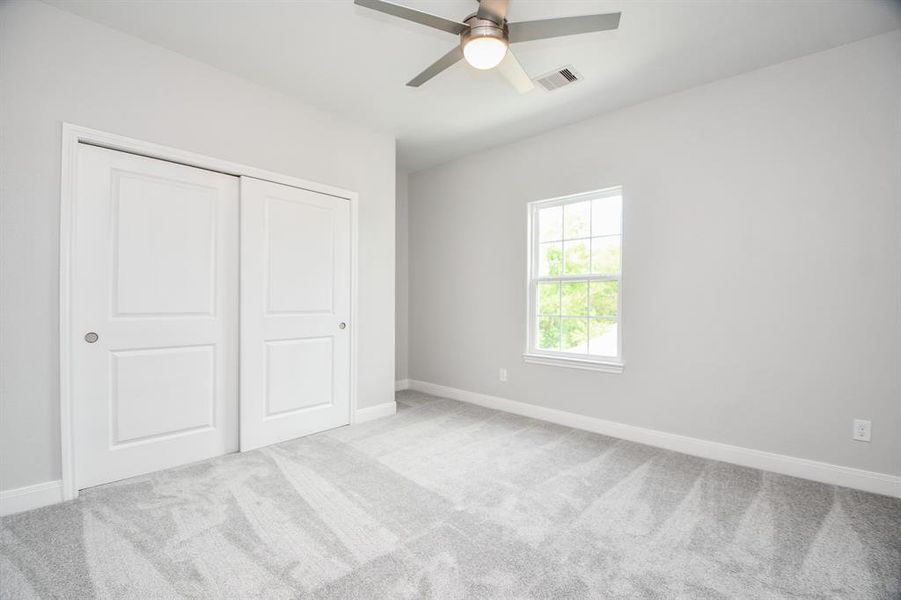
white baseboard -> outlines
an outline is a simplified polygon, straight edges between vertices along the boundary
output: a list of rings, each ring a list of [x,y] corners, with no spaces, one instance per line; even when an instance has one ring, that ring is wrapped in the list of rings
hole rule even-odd
[[[63,501],[63,488],[61,480],[57,480],[0,492],[0,516],[5,516],[38,508]]]
[[[692,455],[835,485],[901,498],[901,477],[773,453],[644,428],[493,396],[410,379],[410,388],[418,391],[584,430]]]
[[[354,423],[357,424],[385,417],[394,416],[396,413],[396,402],[390,401],[373,406],[357,409],[355,413]]]
[[[411,385],[411,381],[412,380],[408,379],[395,380],[395,391],[399,391],[403,390],[410,389]]]

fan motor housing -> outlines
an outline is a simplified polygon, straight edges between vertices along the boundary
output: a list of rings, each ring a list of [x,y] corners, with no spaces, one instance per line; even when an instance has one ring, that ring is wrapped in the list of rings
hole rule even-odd
[[[482,19],[473,14],[464,21],[470,28],[461,34],[461,46],[465,46],[468,41],[478,38],[487,37],[498,39],[508,43],[508,30],[505,22],[502,26],[488,19]]]

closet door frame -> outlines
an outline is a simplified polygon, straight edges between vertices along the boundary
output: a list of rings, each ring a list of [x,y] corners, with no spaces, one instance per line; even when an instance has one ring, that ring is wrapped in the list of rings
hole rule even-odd
[[[60,196],[59,335],[60,433],[62,488],[63,501],[74,499],[79,495],[75,483],[75,469],[73,437],[72,364],[72,347],[81,338],[72,330],[71,307],[71,289],[77,273],[72,262],[77,185],[77,158],[79,144],[85,144],[241,177],[251,177],[345,199],[350,203],[351,236],[350,343],[350,406],[349,423],[355,423],[357,407],[358,337],[356,333],[358,321],[358,225],[359,194],[355,192],[161,145],[63,122],[62,127]]]

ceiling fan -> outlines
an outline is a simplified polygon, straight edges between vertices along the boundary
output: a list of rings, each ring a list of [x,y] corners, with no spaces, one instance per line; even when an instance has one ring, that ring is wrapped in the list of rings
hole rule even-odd
[[[500,73],[521,93],[529,92],[534,86],[530,78],[509,49],[509,44],[591,32],[618,29],[621,13],[598,14],[521,22],[507,22],[508,0],[479,0],[478,11],[460,22],[413,9],[383,0],[354,0],[355,4],[460,36],[460,44],[446,54],[405,85],[412,87],[418,87],[463,58],[474,68],[485,70],[497,67]]]

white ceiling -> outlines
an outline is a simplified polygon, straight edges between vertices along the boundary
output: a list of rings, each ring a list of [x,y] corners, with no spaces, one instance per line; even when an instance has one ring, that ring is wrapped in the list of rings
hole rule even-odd
[[[397,136],[399,166],[411,172],[484,148],[515,140],[637,102],[833,47],[901,27],[901,3],[894,0],[654,0],[511,0],[510,22],[582,14],[622,11],[620,30],[518,44],[513,48],[525,69],[533,77],[567,64],[575,67],[586,80],[552,93],[539,88],[521,97],[495,73],[478,71],[461,62],[418,89],[406,87],[404,83],[456,44],[455,36],[355,6],[351,0],[262,1],[190,0],[49,0],[51,4],[275,89],[305,102]],[[398,3],[460,20],[475,10],[475,0],[393,0]]]

